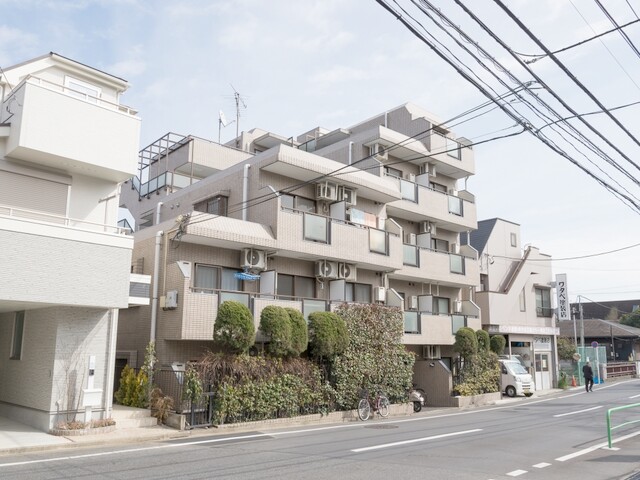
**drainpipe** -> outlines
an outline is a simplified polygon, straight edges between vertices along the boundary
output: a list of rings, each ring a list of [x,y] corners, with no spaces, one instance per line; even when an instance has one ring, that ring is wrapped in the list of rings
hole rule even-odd
[[[249,179],[248,172],[251,164],[245,164],[243,174],[243,186],[242,203],[243,207],[242,212],[242,220],[245,221],[247,220],[247,213],[248,191],[248,177]]]
[[[109,344],[107,352],[107,371],[106,384],[104,390],[105,418],[111,418],[113,406],[113,390],[115,371],[115,362],[116,352],[117,334],[119,310],[114,308],[109,311],[110,322],[109,337]]]
[[[156,206],[156,212],[155,221],[155,225],[157,225],[160,223],[161,215],[161,207],[163,206],[163,202],[158,202],[158,203]]]
[[[388,111],[385,111],[384,116],[384,127],[387,127],[388,125]]]
[[[348,165],[352,165],[352,161],[353,149],[354,142],[350,140],[349,144],[348,161]]]
[[[156,327],[157,323],[158,301],[159,279],[160,249],[164,232],[161,230],[156,233],[155,242],[154,262],[153,279],[153,287],[151,311],[150,341],[155,341],[156,337]]]

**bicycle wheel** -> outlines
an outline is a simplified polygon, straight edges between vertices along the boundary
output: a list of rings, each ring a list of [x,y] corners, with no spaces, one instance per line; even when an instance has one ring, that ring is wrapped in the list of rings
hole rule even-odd
[[[386,396],[382,395],[379,398],[379,407],[378,412],[380,416],[384,418],[388,417],[390,410],[390,404],[389,400]]]
[[[370,406],[368,401],[366,398],[359,401],[357,412],[358,412],[358,416],[362,421],[366,421],[369,418],[370,414]]]

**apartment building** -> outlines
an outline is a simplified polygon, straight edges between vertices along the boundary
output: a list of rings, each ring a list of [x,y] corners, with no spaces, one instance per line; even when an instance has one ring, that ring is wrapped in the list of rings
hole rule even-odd
[[[148,303],[149,277],[131,277],[130,270],[133,237],[117,226],[120,183],[136,174],[140,121],[135,112],[121,103],[119,98],[129,85],[122,79],[54,53],[45,55],[5,69],[0,81],[0,233],[0,414],[47,431],[59,421],[95,419],[110,415],[118,312],[131,303]]]
[[[557,360],[557,349],[556,340],[559,333],[555,320],[555,313],[552,303],[554,283],[550,256],[540,253],[539,249],[530,245],[522,246],[520,228],[518,224],[498,218],[478,221],[478,229],[462,236],[463,243],[470,243],[479,253],[480,286],[474,298],[482,313],[482,327],[491,334],[503,334],[507,340],[505,354],[520,355],[526,366],[535,377],[536,389],[550,389],[556,384]]]
[[[478,281],[477,251],[471,246],[460,244],[460,233],[476,229],[476,209],[473,195],[460,184],[474,173],[473,149],[467,140],[458,138],[428,112],[407,103],[348,128],[333,130],[315,128],[294,138],[254,129],[225,145],[190,136],[168,134],[141,151],[139,173],[122,190],[122,206],[128,208],[136,222],[133,271],[152,275],[152,305],[122,310],[117,349],[119,362],[140,365],[148,339],[155,339],[159,363],[167,365],[196,360],[204,350],[214,348],[211,340],[217,309],[224,300],[241,301],[251,309],[257,328],[263,307],[274,304],[299,309],[305,316],[314,311],[329,311],[342,302],[377,303],[397,307],[404,311],[404,344],[425,363],[436,364],[448,396],[455,330],[463,326],[481,329],[480,311],[470,296]]]

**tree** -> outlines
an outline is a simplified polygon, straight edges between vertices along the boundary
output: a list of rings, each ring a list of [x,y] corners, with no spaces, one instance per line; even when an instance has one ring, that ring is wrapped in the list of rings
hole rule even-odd
[[[306,320],[300,311],[293,308],[285,308],[285,309],[289,316],[291,324],[291,345],[290,356],[298,356],[306,350],[308,345],[308,330]]]
[[[348,344],[348,333],[343,319],[332,312],[314,312],[309,315],[309,342],[311,349],[311,353],[316,357],[330,359],[344,351]]]
[[[560,360],[572,360],[573,356],[576,352],[576,347],[574,343],[569,338],[565,337],[557,337],[557,348],[558,356]]]
[[[461,355],[463,359],[467,359],[478,353],[478,340],[475,331],[469,327],[460,327],[455,335],[454,351],[455,351]]]
[[[493,335],[490,339],[490,350],[498,355],[503,355],[506,344],[506,338],[502,335]]]
[[[255,328],[253,318],[248,308],[242,303],[235,301],[225,301],[220,305],[214,326],[213,338],[216,342],[234,352],[247,352],[255,341]]]
[[[626,325],[631,326],[636,328],[640,328],[640,309],[636,309],[634,312],[623,315],[620,320],[620,323]]]
[[[267,346],[267,351],[272,355],[278,357],[283,357],[291,354],[292,334],[292,330],[290,316],[288,312],[282,307],[275,305],[270,305],[261,310],[260,330],[271,339]]]
[[[488,352],[490,349],[490,338],[489,333],[484,330],[480,329],[476,331],[476,335],[478,344],[478,350]]]
[[[619,317],[619,312],[617,308],[618,307],[614,307],[610,309],[605,319],[609,321],[617,321]]]

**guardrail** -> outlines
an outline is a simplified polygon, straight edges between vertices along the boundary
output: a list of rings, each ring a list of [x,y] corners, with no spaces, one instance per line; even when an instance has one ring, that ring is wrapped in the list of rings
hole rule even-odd
[[[611,414],[614,412],[631,408],[635,408],[640,407],[640,403],[633,404],[617,407],[612,408],[608,410],[606,415],[607,423],[608,447],[612,449],[612,430],[626,426],[632,424],[640,422],[640,418],[636,420],[629,421],[612,427],[611,424]]]

